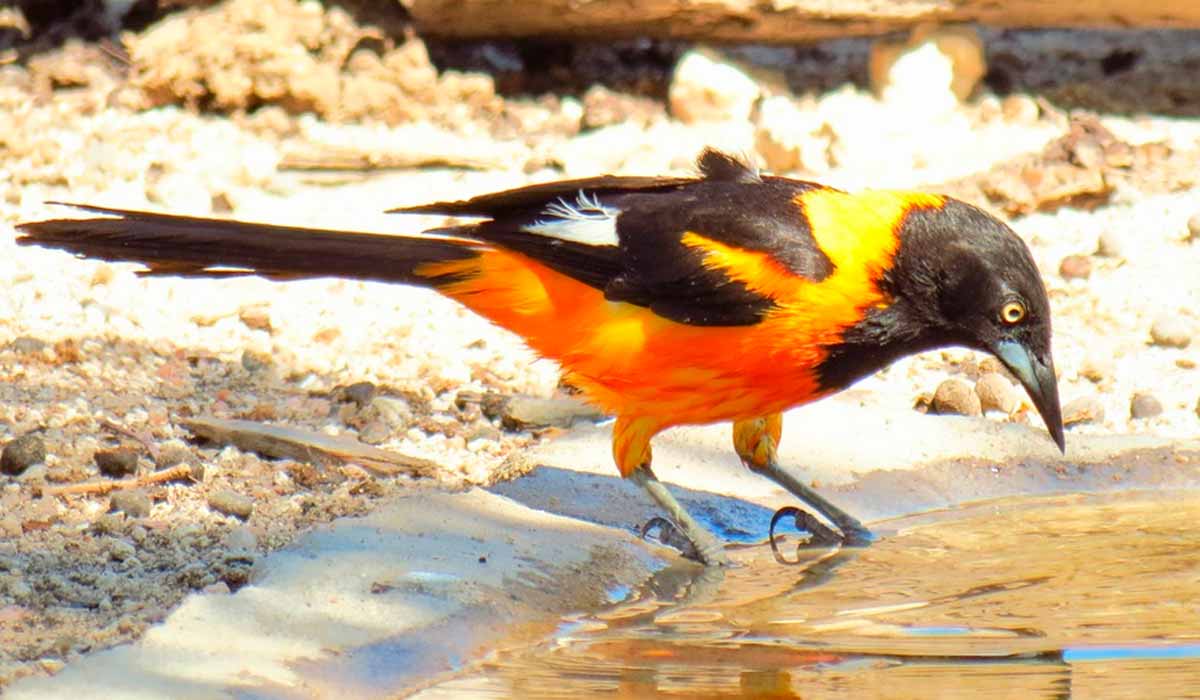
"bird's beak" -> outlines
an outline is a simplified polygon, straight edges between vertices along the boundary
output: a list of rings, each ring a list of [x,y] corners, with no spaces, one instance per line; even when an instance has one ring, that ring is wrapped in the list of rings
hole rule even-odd
[[[1051,436],[1060,449],[1065,453],[1065,440],[1056,379],[1052,358],[1048,352],[1044,356],[1036,357],[1024,346],[1016,341],[1004,340],[995,345],[992,351],[1011,372],[1015,375],[1027,392],[1042,418]]]

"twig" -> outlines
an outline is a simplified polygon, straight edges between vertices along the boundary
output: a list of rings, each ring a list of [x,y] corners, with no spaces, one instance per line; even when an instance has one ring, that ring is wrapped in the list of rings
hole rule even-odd
[[[56,487],[42,487],[41,496],[102,495],[113,491],[136,488],[178,480],[188,479],[192,478],[192,467],[188,465],[179,465],[131,479],[87,482]]]
[[[151,437],[144,433],[139,433],[106,419],[101,421],[101,427],[132,439],[138,442],[147,452],[153,461],[158,464],[159,454],[158,448]]]

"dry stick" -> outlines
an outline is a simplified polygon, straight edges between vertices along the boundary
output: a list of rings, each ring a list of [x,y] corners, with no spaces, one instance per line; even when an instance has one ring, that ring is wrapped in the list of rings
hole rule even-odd
[[[125,436],[137,441],[147,452],[153,461],[157,463],[159,456],[159,451],[157,446],[151,437],[146,433],[139,433],[106,419],[101,421],[101,427]]]
[[[117,490],[136,488],[178,480],[188,479],[192,478],[192,468],[188,465],[179,465],[131,479],[88,482],[57,487],[43,487],[40,493],[44,496],[92,495],[101,495]]]

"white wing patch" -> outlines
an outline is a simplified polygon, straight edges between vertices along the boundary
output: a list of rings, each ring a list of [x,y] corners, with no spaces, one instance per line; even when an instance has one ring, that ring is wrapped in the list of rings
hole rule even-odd
[[[596,246],[617,246],[619,242],[616,229],[616,221],[621,210],[603,205],[595,195],[590,196],[581,189],[573,203],[561,198],[547,206],[542,217],[522,229],[527,232],[582,244]]]

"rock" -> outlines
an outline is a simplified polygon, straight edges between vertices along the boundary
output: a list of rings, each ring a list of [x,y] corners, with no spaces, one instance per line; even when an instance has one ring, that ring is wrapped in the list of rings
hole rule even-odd
[[[1093,396],[1086,396],[1072,400],[1063,406],[1063,423],[1067,426],[1082,424],[1101,423],[1104,419],[1104,408],[1099,399]]]
[[[1197,363],[1193,359],[1185,357],[1178,357],[1175,362],[1176,366],[1182,369],[1196,369]]]
[[[391,436],[392,432],[387,425],[382,419],[376,419],[369,422],[359,430],[359,440],[367,444],[376,445],[383,443]]]
[[[120,447],[110,450],[97,451],[93,458],[101,474],[113,478],[121,478],[137,473],[138,453],[134,448]]]
[[[360,407],[370,404],[377,394],[378,390],[376,386],[370,382],[363,381],[354,383],[348,386],[336,389],[333,393],[332,399],[336,402],[348,402],[353,403]]]
[[[414,411],[408,402],[401,398],[384,396],[378,396],[370,401],[370,406],[376,410],[380,419],[384,421],[387,426],[393,429],[406,428],[414,421]]]
[[[258,373],[270,368],[272,361],[268,355],[248,350],[242,352],[241,360],[241,364],[246,371],[252,374]]]
[[[1131,400],[1130,407],[1130,417],[1133,419],[1146,419],[1161,415],[1163,411],[1163,407],[1160,401],[1153,395],[1149,393],[1140,392],[1134,394]]]
[[[520,430],[532,428],[557,427],[569,427],[577,420],[601,420],[606,416],[594,407],[572,398],[544,398],[520,395],[507,398],[500,408],[499,415],[502,425],[509,430]]]
[[[1011,382],[1002,375],[995,373],[990,373],[982,375],[975,385],[975,392],[979,398],[982,411],[996,410],[1006,414],[1011,414],[1019,406],[1019,398],[1015,388]]]
[[[1001,101],[1001,112],[1008,121],[1029,124],[1036,122],[1040,116],[1040,109],[1035,100],[1028,95],[1020,94],[1010,94]]]
[[[236,552],[253,552],[257,550],[258,544],[258,539],[254,532],[248,527],[243,525],[239,525],[231,529],[223,539],[223,543],[226,549]]]
[[[0,472],[14,476],[22,474],[28,468],[45,460],[46,452],[44,441],[40,435],[35,433],[28,433],[10,441],[4,447],[0,455]]]
[[[24,355],[29,355],[41,353],[50,346],[47,342],[37,338],[29,336],[21,336],[14,339],[7,345],[7,349],[17,354]]]
[[[1102,257],[1120,260],[1126,258],[1126,248],[1127,246],[1126,237],[1114,230],[1106,230],[1098,237],[1096,255]]]
[[[889,103],[905,104],[934,113],[949,111],[972,94],[987,70],[982,43],[976,31],[967,27],[940,27],[936,25],[922,25],[915,28],[905,41],[877,40],[872,44],[868,67],[870,84],[876,95]]]
[[[126,524],[126,519],[124,513],[106,513],[99,516],[92,525],[92,529],[98,534],[120,534],[125,530]]]
[[[139,489],[115,491],[110,497],[110,511],[120,511],[132,518],[141,518],[149,515],[152,507],[152,502],[149,496],[143,491]]]
[[[1188,346],[1192,340],[1193,330],[1192,324],[1177,314],[1162,314],[1155,318],[1151,326],[1150,332],[1152,344],[1165,347],[1184,348]]]
[[[251,306],[243,308],[239,312],[239,318],[248,328],[269,332],[273,331],[270,317],[267,308],[263,306]]]
[[[134,557],[136,553],[135,547],[131,544],[122,539],[112,538],[108,543],[109,556],[116,561],[126,561]]]
[[[1091,259],[1087,256],[1081,255],[1068,255],[1062,259],[1059,269],[1060,275],[1065,279],[1086,279],[1091,275],[1092,265]]]
[[[944,415],[954,415],[977,416],[982,415],[982,408],[980,398],[969,384],[959,379],[952,378],[943,381],[936,389],[932,400],[932,408],[934,413]]]
[[[1190,217],[1187,222],[1187,240],[1190,242],[1200,240],[1200,212],[1197,212]]]
[[[155,459],[155,468],[162,469],[177,465],[191,462],[193,458],[191,450],[183,443],[177,440],[173,440],[160,446],[158,453]]]
[[[701,48],[691,50],[684,54],[676,66],[668,91],[669,108],[672,116],[684,123],[692,123],[710,121],[748,121],[754,106],[760,95],[760,88],[753,80],[731,62],[715,51]]]
[[[230,490],[219,490],[210,494],[207,501],[210,508],[220,513],[233,516],[243,520],[248,519],[253,512],[254,502],[251,498]]]

